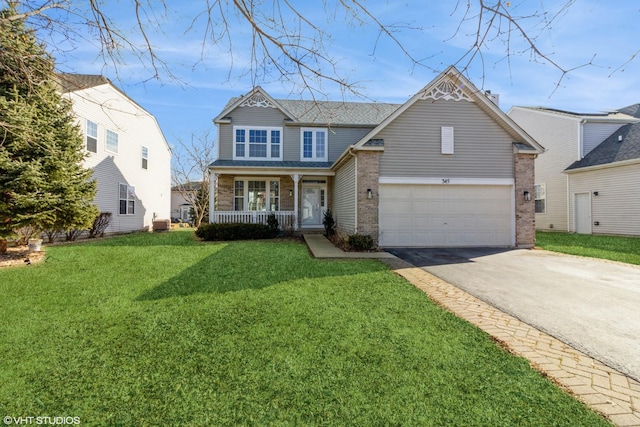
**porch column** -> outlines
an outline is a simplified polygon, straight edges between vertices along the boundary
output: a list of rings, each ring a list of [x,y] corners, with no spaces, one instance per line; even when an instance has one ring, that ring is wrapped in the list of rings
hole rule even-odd
[[[217,180],[219,173],[211,173],[209,179],[210,177],[209,184],[210,187],[209,192],[209,211],[210,209],[209,222],[214,224],[215,210],[216,186]]]
[[[301,177],[298,173],[291,175],[291,177],[294,183],[294,222],[293,227],[295,232],[296,231],[298,230],[298,208],[299,202],[298,204],[299,194],[299,181]]]

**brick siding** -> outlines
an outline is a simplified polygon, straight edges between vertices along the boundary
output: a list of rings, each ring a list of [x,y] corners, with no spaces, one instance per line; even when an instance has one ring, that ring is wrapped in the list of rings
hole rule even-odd
[[[535,212],[534,189],[534,163],[535,155],[518,153],[514,155],[515,197],[516,235],[516,246],[522,248],[532,248],[535,244]],[[526,201],[524,198],[524,191],[529,191],[530,200]]]

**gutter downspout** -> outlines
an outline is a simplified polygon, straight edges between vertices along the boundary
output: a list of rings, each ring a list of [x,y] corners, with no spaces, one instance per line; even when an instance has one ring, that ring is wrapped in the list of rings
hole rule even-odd
[[[354,185],[355,209],[354,216],[355,214],[354,221],[354,229],[355,227],[354,233],[357,234],[358,230],[358,179],[357,181],[358,173],[358,163],[356,154],[353,151],[353,146],[350,146],[348,150],[348,154],[354,158]]]

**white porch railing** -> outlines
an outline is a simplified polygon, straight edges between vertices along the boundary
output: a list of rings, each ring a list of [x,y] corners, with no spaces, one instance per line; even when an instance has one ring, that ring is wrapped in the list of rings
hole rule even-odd
[[[213,223],[259,223],[266,224],[270,214],[275,214],[281,230],[286,230],[297,229],[294,211],[275,211],[271,212],[263,211],[214,211],[213,216]]]

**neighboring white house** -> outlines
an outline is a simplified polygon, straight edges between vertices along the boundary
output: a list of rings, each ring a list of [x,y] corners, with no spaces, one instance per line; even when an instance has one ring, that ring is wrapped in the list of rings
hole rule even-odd
[[[106,233],[126,232],[151,229],[154,218],[168,219],[170,215],[171,193],[171,151],[155,118],[118,88],[107,78],[98,75],[58,74],[64,96],[72,101],[73,109],[85,138],[85,147],[87,154],[84,165],[93,170],[93,177],[97,182],[97,194],[95,202],[101,212],[112,212],[112,219]]]
[[[192,200],[196,193],[201,188],[202,184],[201,182],[190,182],[188,183],[174,186],[171,190],[171,217],[172,221],[190,222],[192,218],[191,212],[193,211],[193,205],[190,200]]]
[[[626,126],[640,121],[628,107],[618,111],[590,114],[578,113],[539,107],[514,107],[507,113],[519,126],[547,149],[535,161],[535,185],[536,229],[574,232],[586,234],[640,234],[640,222],[635,233],[629,226],[629,219],[634,216],[628,209],[621,211],[633,199],[640,205],[640,193],[632,195],[627,190],[635,191],[640,173],[640,160],[632,152],[620,158],[613,153],[621,147],[633,147],[634,142],[631,138],[625,144],[611,145],[611,138],[618,142],[618,133]],[[599,151],[606,154],[606,160],[591,160]]]

